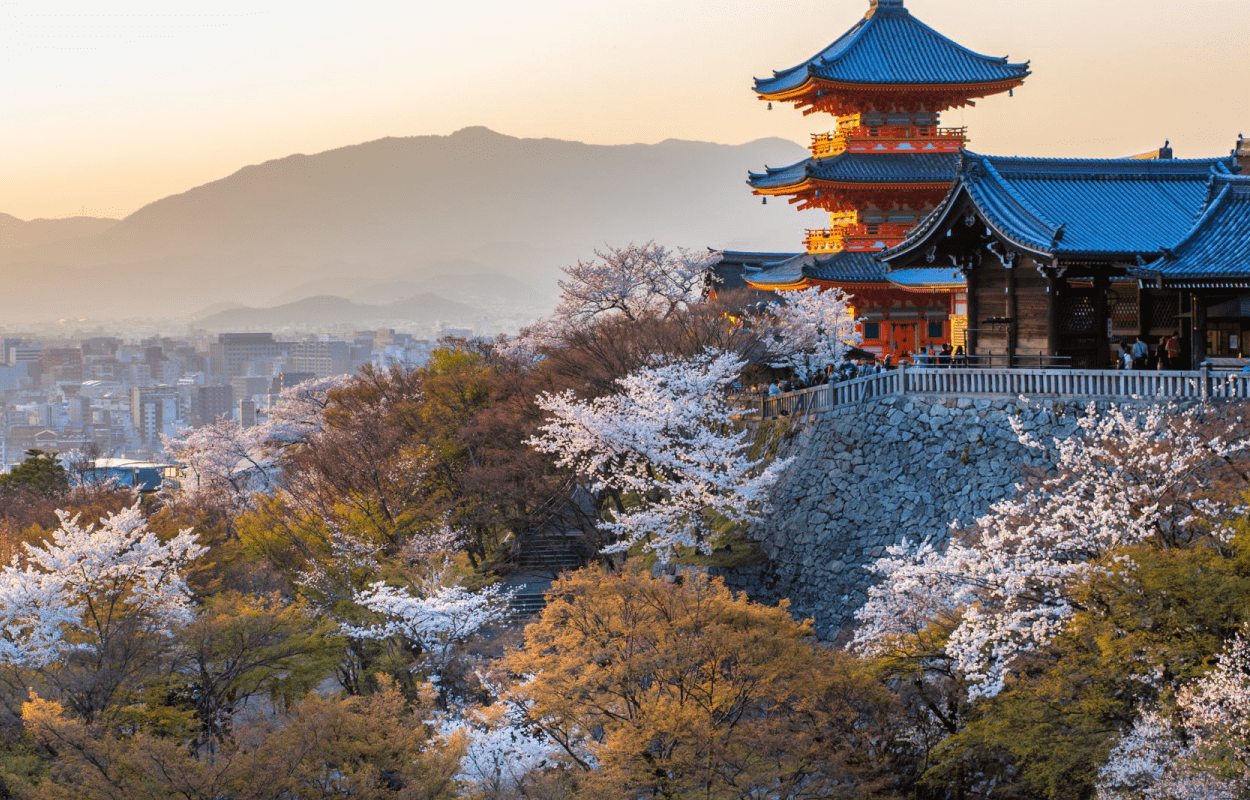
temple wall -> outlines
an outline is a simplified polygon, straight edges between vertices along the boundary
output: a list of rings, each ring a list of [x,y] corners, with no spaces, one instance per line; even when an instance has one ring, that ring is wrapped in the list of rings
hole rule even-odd
[[[1042,400],[1028,405],[1018,400],[927,400],[915,397],[896,397],[857,407],[843,408],[817,418],[776,423],[790,426],[781,454],[796,458],[774,490],[773,513],[752,531],[769,563],[727,574],[730,586],[769,603],[788,597],[796,617],[812,617],[822,638],[836,639],[865,600],[872,576],[864,569],[895,543],[932,537],[945,542],[953,520],[966,522],[986,513],[993,502],[1011,495],[1027,470],[1051,467],[1044,454],[1022,448],[1008,421],[1013,416],[1042,438],[1070,436],[1077,428],[1079,405]]]
[[[1048,315],[1049,299],[1045,279],[1033,268],[1021,266],[1016,268],[1016,287],[1017,353],[1021,355],[1048,355]]]
[[[989,318],[1003,318],[1007,316],[1006,271],[996,266],[995,268],[977,270],[976,283],[971,286],[969,292],[975,294],[976,302],[976,318],[969,322],[978,329],[976,354],[981,355],[994,354],[1001,355],[1006,353],[1008,348],[1008,336],[1006,326],[986,326],[983,321]]]

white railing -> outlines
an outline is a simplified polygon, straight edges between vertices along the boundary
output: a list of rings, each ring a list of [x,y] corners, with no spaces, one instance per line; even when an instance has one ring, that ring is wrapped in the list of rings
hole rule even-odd
[[[967,369],[902,367],[896,370],[769,397],[761,396],[748,407],[747,416],[767,419],[796,414],[818,413],[883,397],[909,395],[934,397],[1003,398],[1025,397],[1070,399],[1078,401],[1148,399],[1185,400],[1250,398],[1250,373],[1208,370],[1188,371]]]

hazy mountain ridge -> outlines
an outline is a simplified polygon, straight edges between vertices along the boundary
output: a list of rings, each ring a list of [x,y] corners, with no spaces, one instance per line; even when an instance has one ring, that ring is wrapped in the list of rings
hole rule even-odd
[[[428,293],[384,304],[361,304],[336,296],[316,296],[270,308],[237,307],[220,311],[197,319],[197,326],[209,330],[221,330],[295,327],[316,327],[330,322],[343,323],[380,323],[393,324],[407,322],[431,323],[439,321],[471,324],[476,311],[473,307]]]
[[[15,250],[33,248],[67,240],[98,235],[116,224],[119,220],[81,216],[58,219],[44,219],[22,220],[7,214],[0,213],[0,250]]]
[[[559,268],[607,243],[654,240],[670,245],[773,249],[797,247],[805,221],[784,204],[761,206],[744,184],[747,170],[799,160],[807,152],[792,141],[771,138],[735,146],[671,140],[652,145],[591,145],[552,139],[522,139],[469,127],[452,135],[385,139],[310,155],[295,155],[244,168],[227,177],[150,204],[97,234],[14,252],[0,249],[0,277],[10,289],[0,306],[5,311],[45,306],[62,315],[145,314],[155,307],[183,315],[218,302],[273,303],[291,297],[295,286],[347,279],[361,283],[417,282],[448,272],[439,263],[471,263],[473,272],[498,274],[534,288],[538,296],[553,297]]]

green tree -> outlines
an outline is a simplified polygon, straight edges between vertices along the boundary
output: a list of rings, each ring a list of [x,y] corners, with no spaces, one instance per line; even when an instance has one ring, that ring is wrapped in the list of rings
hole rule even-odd
[[[281,800],[288,797],[315,800],[349,797],[365,800],[450,800],[455,794],[455,776],[463,748],[460,742],[441,743],[425,720],[432,710],[428,696],[413,707],[392,684],[373,696],[342,699],[307,698],[272,723],[246,725],[215,748],[197,750],[176,739],[105,725],[88,725],[67,715],[59,705],[33,696],[23,707],[23,724],[48,764],[47,772],[29,777],[12,776],[13,788],[30,800],[166,800],[173,797],[188,800]]]
[[[862,661],[816,643],[809,624],[795,622],[784,607],[761,606],[729,592],[719,580],[695,575],[674,582],[640,574],[613,574],[585,569],[556,582],[541,618],[526,629],[525,646],[504,659],[509,671],[533,677],[516,690],[521,700],[530,704],[530,716],[585,769],[585,796],[744,798],[869,798],[885,785],[891,756],[891,696]]]
[[[0,492],[26,493],[41,498],[57,498],[65,495],[69,489],[68,473],[58,459],[57,454],[36,449],[26,450],[26,459],[7,474],[0,475]]]
[[[254,697],[267,695],[273,701],[301,698],[330,673],[336,657],[343,644],[330,620],[315,620],[304,605],[291,605],[279,597],[249,597],[235,593],[224,593],[207,599],[195,619],[180,634],[186,667],[177,678],[199,724],[201,744],[212,738],[223,740],[232,730],[234,713]]]
[[[991,796],[1083,800],[1094,796],[1097,773],[1121,733],[1132,726],[1140,705],[1169,704],[1175,687],[1203,675],[1220,649],[1250,618],[1250,536],[1244,527],[1227,546],[1214,537],[1175,549],[1139,544],[1116,552],[1110,569],[1092,573],[1073,594],[1081,608],[1070,625],[1050,646],[1030,656],[1000,695],[967,708],[966,724],[939,746],[924,782],[934,790],[962,784],[975,789],[978,775],[997,784]]]

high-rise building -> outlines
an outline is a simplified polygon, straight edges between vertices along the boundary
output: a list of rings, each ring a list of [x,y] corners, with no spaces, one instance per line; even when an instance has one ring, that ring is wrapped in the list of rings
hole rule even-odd
[[[131,402],[130,413],[135,431],[142,443],[147,446],[157,446],[161,434],[172,434],[180,417],[177,388],[172,386],[140,387],[131,388]]]
[[[257,375],[269,375],[272,371],[272,363],[278,355],[278,344],[271,333],[224,333],[219,335],[217,342],[210,345],[211,371],[215,377],[227,379],[238,376]]]
[[[193,387],[191,417],[197,424],[204,425],[211,423],[221,417],[232,417],[234,409],[234,397],[232,385],[226,385],[201,386]]]
[[[287,364],[289,372],[310,373],[320,378],[352,373],[352,348],[344,341],[302,341],[292,343]]]

